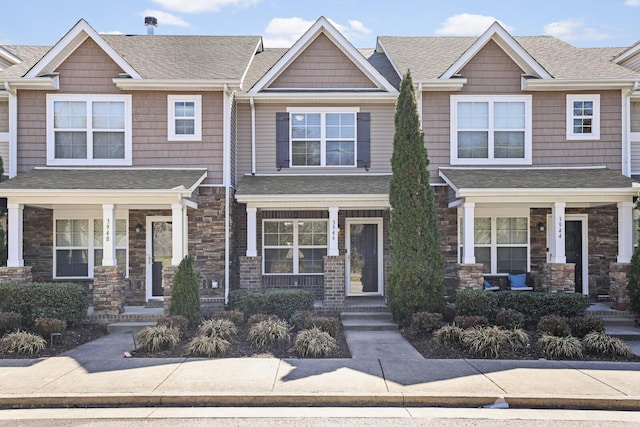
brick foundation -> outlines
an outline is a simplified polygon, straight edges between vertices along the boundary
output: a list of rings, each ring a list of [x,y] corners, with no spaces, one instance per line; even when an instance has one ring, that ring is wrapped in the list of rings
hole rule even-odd
[[[93,301],[94,313],[108,315],[124,313],[124,294],[125,268],[121,266],[96,266],[94,269],[93,294]]]
[[[239,285],[241,289],[249,289],[258,290],[262,288],[262,256],[251,257],[243,256],[239,257],[240,269],[240,276]]]
[[[610,287],[611,304],[613,309],[623,311],[629,309],[630,299],[628,288],[629,277],[631,269],[631,264],[625,263],[611,263],[609,267]]]
[[[345,256],[324,256],[324,295],[323,310],[337,310],[344,307],[345,303]]]
[[[571,263],[564,264],[552,263],[546,263],[542,265],[542,290],[548,292],[575,292],[575,264]]]
[[[0,283],[29,283],[33,281],[32,270],[32,266],[25,266],[23,267],[0,267]]]
[[[171,300],[171,292],[175,275],[179,266],[167,265],[163,266],[162,273],[163,299],[163,306],[165,315],[169,315]]]
[[[483,288],[483,264],[459,264],[457,270],[457,279],[458,281],[457,290],[472,289],[479,290]]]

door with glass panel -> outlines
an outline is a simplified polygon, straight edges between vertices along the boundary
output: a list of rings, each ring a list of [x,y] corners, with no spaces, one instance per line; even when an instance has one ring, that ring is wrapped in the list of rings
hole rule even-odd
[[[162,274],[163,266],[171,265],[172,255],[172,217],[147,217],[146,238],[146,291],[147,299],[160,299],[163,295]]]
[[[364,219],[346,219],[345,225],[346,229],[345,241],[346,251],[346,289],[347,295],[354,296],[383,295],[383,270],[382,219],[362,218]]]

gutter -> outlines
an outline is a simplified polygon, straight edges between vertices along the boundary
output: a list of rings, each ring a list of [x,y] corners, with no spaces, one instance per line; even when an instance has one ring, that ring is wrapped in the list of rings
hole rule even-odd
[[[5,80],[4,85],[5,90],[8,94],[9,120],[8,126],[9,130],[9,158],[8,171],[8,175],[10,179],[15,177],[17,174],[17,131],[18,127],[17,106],[18,99],[16,90],[11,88],[9,82]]]

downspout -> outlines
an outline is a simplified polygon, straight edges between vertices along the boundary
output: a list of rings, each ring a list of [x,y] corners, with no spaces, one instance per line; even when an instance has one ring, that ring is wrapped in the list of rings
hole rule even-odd
[[[255,176],[256,170],[256,143],[255,120],[255,104],[254,97],[250,97],[251,115],[251,153],[252,159],[251,174]]]
[[[229,295],[229,283],[230,273],[229,269],[230,255],[230,200],[231,179],[230,175],[231,171],[230,163],[231,159],[231,95],[227,84],[224,85],[223,108],[224,137],[223,150],[223,182],[225,190],[225,262],[224,299],[225,307],[228,303]]]
[[[17,92],[10,87],[9,83],[5,81],[3,86],[9,95],[9,149],[9,164],[4,166],[8,168],[9,179],[15,177],[17,173],[17,134],[18,130],[17,107]]]

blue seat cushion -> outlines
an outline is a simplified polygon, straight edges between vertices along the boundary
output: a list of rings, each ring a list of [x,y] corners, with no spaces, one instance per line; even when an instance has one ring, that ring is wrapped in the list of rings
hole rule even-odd
[[[485,278],[484,283],[484,288],[487,289],[491,288],[492,286]]]
[[[520,288],[527,287],[526,282],[526,274],[509,274],[508,277],[509,277],[510,287],[513,288]]]

